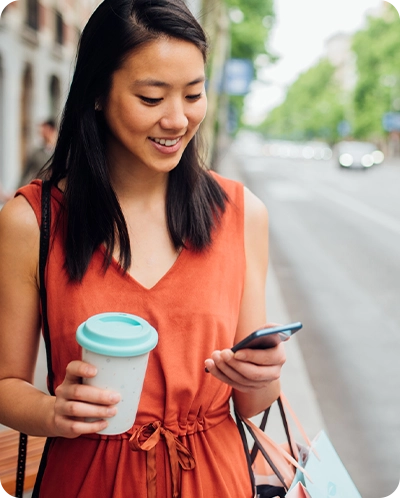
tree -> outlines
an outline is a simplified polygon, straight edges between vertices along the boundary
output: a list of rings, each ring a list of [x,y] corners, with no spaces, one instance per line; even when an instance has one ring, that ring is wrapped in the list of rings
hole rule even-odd
[[[269,137],[299,140],[309,140],[315,138],[322,139],[332,143],[338,139],[338,125],[344,118],[344,108],[341,102],[341,90],[335,78],[335,67],[326,59],[321,59],[317,64],[301,74],[288,90],[285,101],[271,112],[259,129]]]
[[[254,62],[256,57],[260,54],[264,53],[269,54],[267,47],[267,41],[270,29],[273,23],[274,17],[273,3],[272,0],[227,0],[227,4],[230,11],[232,20],[230,29],[231,39],[231,56],[235,58],[247,58]],[[235,11],[243,13],[237,16],[235,21]]]
[[[382,125],[383,113],[400,110],[400,61],[398,57],[400,50],[400,18],[395,8],[389,4],[386,4],[385,14],[382,18],[370,17],[366,28],[355,34],[353,41],[353,49],[357,58],[357,66],[358,78],[354,94],[354,135],[358,138],[380,139],[386,135]]]
[[[268,57],[271,62],[275,62],[276,58],[268,49],[268,37],[274,21],[273,0],[226,0],[230,15],[230,55],[232,58],[249,59],[253,64],[255,74],[256,72],[255,61],[259,55],[263,54]],[[229,98],[229,103],[233,110],[233,114],[237,115],[240,119],[243,110],[244,96],[233,96]]]

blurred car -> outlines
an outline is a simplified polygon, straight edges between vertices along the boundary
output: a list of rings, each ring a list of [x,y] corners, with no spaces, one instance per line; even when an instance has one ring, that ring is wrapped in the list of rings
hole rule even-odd
[[[336,144],[335,148],[337,160],[341,168],[353,168],[366,169],[383,162],[384,158],[384,154],[374,144],[369,142],[351,141],[343,141]]]

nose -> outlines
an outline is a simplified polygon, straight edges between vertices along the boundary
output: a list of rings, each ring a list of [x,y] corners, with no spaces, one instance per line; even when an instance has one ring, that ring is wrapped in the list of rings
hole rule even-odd
[[[179,131],[184,130],[188,127],[189,122],[185,108],[185,104],[182,102],[177,100],[169,103],[164,109],[164,113],[160,121],[160,124],[163,129]]]

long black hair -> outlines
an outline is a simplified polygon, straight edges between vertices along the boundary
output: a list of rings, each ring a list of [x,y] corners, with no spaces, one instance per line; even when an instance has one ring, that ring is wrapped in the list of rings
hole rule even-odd
[[[92,15],[82,33],[78,48],[75,71],[61,121],[59,136],[48,175],[52,184],[56,185],[66,178],[65,201],[67,216],[65,231],[66,269],[71,280],[81,282],[95,250],[103,243],[106,248],[104,264],[105,270],[111,261],[116,242],[119,247],[119,262],[123,270],[127,271],[131,264],[130,242],[126,223],[116,195],[110,181],[105,148],[107,127],[101,112],[95,111],[95,104],[106,98],[111,88],[112,76],[132,51],[142,45],[166,36],[191,42],[199,48],[206,63],[207,43],[205,33],[182,0],[104,0]],[[169,174],[166,206],[168,229],[175,248],[188,247],[196,251],[205,249],[211,242],[212,231],[225,209],[227,195],[202,165],[198,152],[197,133],[187,146],[178,165]]]

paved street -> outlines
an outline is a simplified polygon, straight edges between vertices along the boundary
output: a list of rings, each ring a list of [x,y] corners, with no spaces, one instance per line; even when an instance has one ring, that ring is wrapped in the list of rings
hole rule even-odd
[[[398,365],[400,356],[400,257],[400,163],[388,163],[366,171],[342,170],[332,161],[277,158],[245,154],[237,150],[234,156],[247,186],[265,202],[270,212],[271,259],[292,321],[303,321],[304,329],[297,337],[331,439],[364,498],[379,498],[391,494],[398,485],[400,476],[400,386]]]

